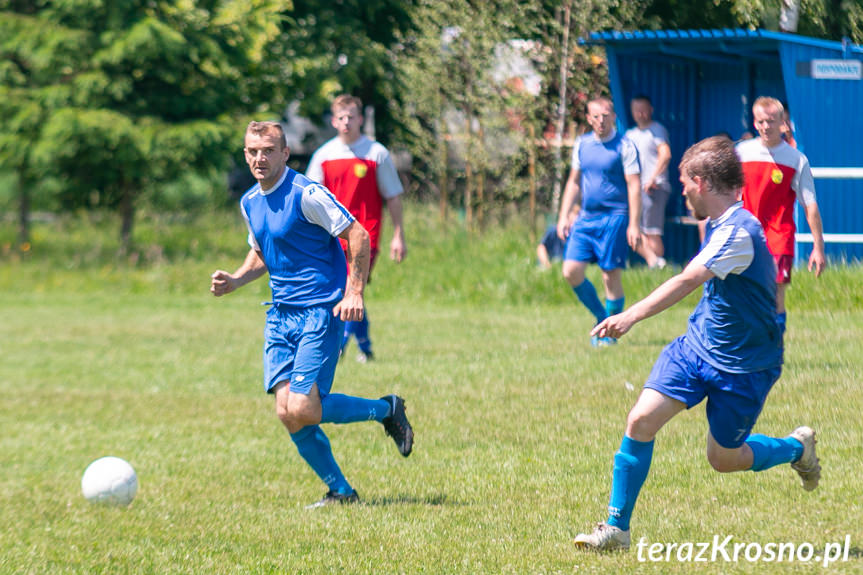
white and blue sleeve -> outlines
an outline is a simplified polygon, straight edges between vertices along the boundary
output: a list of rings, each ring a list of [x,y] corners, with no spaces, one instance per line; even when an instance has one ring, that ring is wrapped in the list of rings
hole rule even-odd
[[[571,160],[571,170],[580,170],[579,151],[581,143],[581,137],[575,139],[573,146]]]
[[[748,268],[754,258],[754,250],[752,238],[743,227],[727,225],[718,228],[712,235],[706,246],[693,258],[694,262],[702,264],[720,279],[725,279],[729,273],[739,274]]]
[[[639,174],[641,170],[639,160],[637,148],[633,142],[627,138],[624,137],[621,143],[621,161],[625,175]]]
[[[252,231],[251,225],[248,213],[246,212],[245,208],[241,202],[240,205],[240,209],[248,230],[247,242],[251,248],[259,252],[262,250],[256,240]]]
[[[301,199],[301,208],[304,216],[311,222],[323,227],[331,235],[335,237],[342,233],[355,219],[349,212],[325,187],[317,184],[313,184],[306,187],[303,191]]]

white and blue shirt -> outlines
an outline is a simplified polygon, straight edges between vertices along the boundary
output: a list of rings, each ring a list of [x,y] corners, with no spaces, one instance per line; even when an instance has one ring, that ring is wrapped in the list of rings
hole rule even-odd
[[[355,220],[324,186],[314,182],[287,167],[282,177],[271,190],[262,190],[258,183],[243,195],[239,203],[249,231],[248,245],[261,253],[269,273],[273,303],[301,308],[335,304],[342,299],[347,277],[347,266],[343,251],[337,237]]]
[[[615,130],[604,140],[600,140],[593,131],[581,136],[574,143],[572,158],[572,169],[581,171],[581,180],[582,210],[587,214],[628,214],[628,192],[625,176],[640,173],[638,154],[634,144]]]
[[[768,250],[763,230],[757,219],[738,202],[732,206],[716,221],[708,221],[705,237],[701,250],[692,261],[703,265],[716,276],[705,283],[702,297],[690,318],[686,339],[698,356],[716,369],[731,373],[750,373],[780,366],[783,362],[783,343],[776,312],[776,269],[774,259]]]

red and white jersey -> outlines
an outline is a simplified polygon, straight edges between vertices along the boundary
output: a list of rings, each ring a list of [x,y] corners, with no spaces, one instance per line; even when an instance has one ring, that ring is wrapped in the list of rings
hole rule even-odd
[[[785,142],[769,149],[757,137],[740,143],[735,147],[742,163],[744,175],[743,206],[756,216],[764,229],[769,250],[775,256],[794,255],[795,236],[794,207],[795,200],[806,206],[816,201],[814,182],[808,160],[805,155]]]
[[[403,193],[403,188],[388,150],[382,145],[363,135],[350,145],[345,144],[337,136],[323,145],[313,154],[305,175],[311,180],[321,183],[333,193],[340,203],[344,205],[369,233],[372,252],[377,250],[382,218],[383,201],[397,196]]]

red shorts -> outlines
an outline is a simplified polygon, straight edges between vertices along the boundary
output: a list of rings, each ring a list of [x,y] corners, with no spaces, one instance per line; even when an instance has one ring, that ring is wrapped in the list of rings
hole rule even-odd
[[[774,260],[777,268],[776,283],[779,284],[791,284],[791,276],[794,258],[790,255],[780,255],[778,256],[774,256]]]

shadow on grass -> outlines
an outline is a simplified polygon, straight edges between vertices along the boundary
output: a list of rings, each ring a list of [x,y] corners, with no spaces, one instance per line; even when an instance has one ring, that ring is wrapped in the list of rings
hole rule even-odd
[[[385,497],[366,499],[362,500],[363,504],[368,505],[382,506],[408,504],[414,504],[434,506],[444,506],[442,505],[457,506],[466,505],[466,503],[454,501],[446,494],[434,494],[423,497],[408,495],[401,495],[393,497]]]

